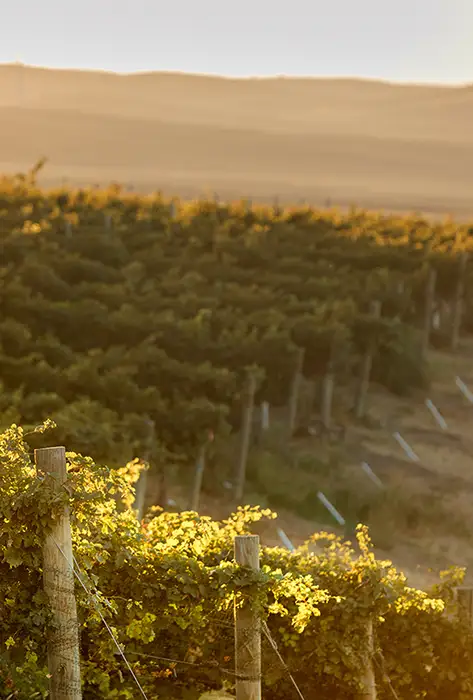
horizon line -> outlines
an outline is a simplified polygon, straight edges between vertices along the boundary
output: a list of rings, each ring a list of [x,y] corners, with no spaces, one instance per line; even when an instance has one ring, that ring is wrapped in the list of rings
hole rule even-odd
[[[24,63],[18,60],[0,63],[0,69],[6,67],[20,67],[31,69],[62,72],[97,73],[120,77],[140,77],[158,75],[181,76],[207,78],[234,81],[257,80],[294,80],[347,81],[372,82],[401,87],[420,87],[465,88],[473,86],[473,81],[458,81],[448,82],[408,80],[396,80],[382,77],[351,75],[313,75],[277,73],[271,74],[251,74],[243,75],[223,74],[211,72],[195,72],[180,70],[169,70],[147,69],[132,71],[121,71],[98,68],[63,67]]]

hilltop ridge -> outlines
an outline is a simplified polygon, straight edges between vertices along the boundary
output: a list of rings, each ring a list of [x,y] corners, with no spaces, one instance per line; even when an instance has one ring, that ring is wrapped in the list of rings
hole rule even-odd
[[[363,206],[472,215],[473,91],[467,86],[400,85],[369,80],[314,78],[228,78],[180,73],[147,73],[122,75],[97,71],[57,70],[9,64],[0,66],[0,170],[24,170],[44,154],[50,159],[43,184],[54,184],[66,178],[73,184],[101,183],[118,180],[142,190],[162,189],[190,196],[210,189],[225,197],[249,196],[255,199],[306,199],[320,205],[328,199],[343,206],[354,202]]]

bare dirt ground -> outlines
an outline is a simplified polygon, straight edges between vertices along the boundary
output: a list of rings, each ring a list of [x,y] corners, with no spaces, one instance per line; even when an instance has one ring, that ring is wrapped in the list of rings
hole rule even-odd
[[[455,356],[445,352],[432,352],[430,360],[432,381],[429,391],[406,399],[398,398],[378,387],[372,387],[370,397],[370,415],[380,427],[370,428],[352,424],[340,453],[340,478],[350,479],[350,488],[367,489],[366,477],[360,469],[361,461],[367,461],[386,487],[387,514],[380,513],[374,525],[374,535],[378,529],[388,529],[390,544],[386,550],[381,545],[376,548],[377,556],[393,561],[407,575],[411,585],[424,587],[438,580],[438,573],[452,565],[467,566],[467,581],[472,580],[473,544],[467,534],[473,529],[473,511],[471,505],[473,498],[473,405],[464,398],[455,383],[457,375],[473,390],[473,341],[466,341]],[[302,518],[286,510],[276,508],[278,519],[258,528],[263,545],[282,546],[277,528],[282,528],[295,546],[300,546],[315,532],[321,530],[338,531],[316,521]],[[401,513],[419,498],[422,502],[422,516],[406,530],[404,524],[394,520],[391,502],[402,501]],[[232,509],[230,504],[203,494],[201,512],[217,518],[227,517]],[[295,448],[321,456],[325,449],[316,438],[309,438]],[[425,405],[426,398],[430,398],[447,422],[447,430],[441,429]],[[419,461],[411,461],[392,435],[399,431],[418,456]],[[179,505],[186,507],[186,495],[179,489],[173,494]]]
[[[124,76],[99,72],[62,71],[6,65],[0,67],[0,172],[23,171],[44,155],[50,161],[44,173],[43,184],[107,184],[114,180],[142,191],[159,189],[187,197],[215,191],[223,198],[250,197],[254,200],[308,201],[316,205],[356,205],[402,211],[414,210],[439,215],[453,213],[459,217],[473,216],[471,193],[473,186],[473,87],[402,86],[373,81],[285,78],[240,80],[180,74],[147,74]]]
[[[432,382],[430,389],[414,398],[402,400],[379,390],[371,393],[371,412],[384,427],[376,430],[353,429],[355,440],[359,440],[357,454],[367,461],[386,486],[393,498],[401,498],[406,502],[422,499],[425,521],[421,518],[409,535],[400,533],[394,546],[386,555],[407,572],[415,584],[422,585],[434,579],[438,571],[453,564],[467,567],[467,579],[471,580],[471,567],[473,563],[473,546],[466,533],[473,527],[472,499],[473,495],[473,405],[465,399],[455,383],[457,375],[471,388],[473,384],[473,344],[468,340],[456,356],[442,352],[432,352],[430,358]],[[427,397],[432,401],[446,421],[447,429],[441,429],[425,404]],[[394,437],[394,432],[399,432],[418,457],[418,461],[411,461]]]

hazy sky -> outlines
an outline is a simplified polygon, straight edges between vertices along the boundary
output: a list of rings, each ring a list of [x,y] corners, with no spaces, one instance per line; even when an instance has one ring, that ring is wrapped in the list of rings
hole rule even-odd
[[[77,0],[10,0],[2,6],[0,25],[0,62],[20,61],[38,65],[105,69],[123,72],[142,70],[170,70],[238,75],[333,75],[379,77],[394,80],[432,82],[473,82],[473,0]]]

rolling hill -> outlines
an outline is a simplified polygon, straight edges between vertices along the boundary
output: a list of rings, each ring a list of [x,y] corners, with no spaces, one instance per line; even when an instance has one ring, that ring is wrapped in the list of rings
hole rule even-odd
[[[461,217],[472,214],[471,192],[473,187],[473,89],[469,87],[405,86],[372,81],[283,78],[261,79],[231,79],[195,75],[156,73],[128,75],[4,65],[0,67],[0,168],[3,172],[24,170],[44,154],[49,160],[42,184],[55,184],[65,179],[73,184],[121,182],[140,190],[161,189],[189,197],[208,190],[225,197],[249,197],[256,199],[308,200],[318,205],[330,201],[343,206],[351,204],[392,209],[414,209],[439,214],[452,212]]]

